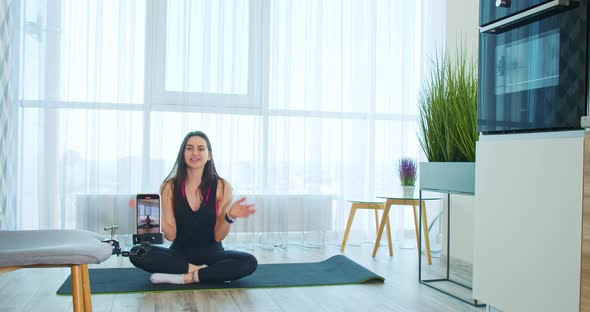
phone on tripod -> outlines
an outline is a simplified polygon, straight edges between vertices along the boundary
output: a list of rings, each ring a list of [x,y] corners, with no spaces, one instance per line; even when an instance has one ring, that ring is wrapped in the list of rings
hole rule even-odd
[[[133,236],[133,243],[136,244],[143,242],[148,242],[154,244],[163,244],[163,236],[161,232],[161,222],[160,199],[159,194],[138,194],[136,197],[136,232]]]

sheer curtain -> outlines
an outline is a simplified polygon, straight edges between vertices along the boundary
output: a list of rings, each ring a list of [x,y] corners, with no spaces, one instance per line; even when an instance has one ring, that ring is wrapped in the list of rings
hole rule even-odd
[[[17,140],[18,101],[15,88],[18,75],[17,71],[18,47],[18,17],[19,5],[18,1],[0,0],[0,122],[0,229],[14,229],[16,225],[16,164],[16,153],[15,148]]]
[[[144,97],[145,3],[141,1],[104,2],[90,1],[23,1],[22,6],[20,81],[19,79],[21,138],[18,151],[20,181],[18,191],[20,217],[18,227],[23,229],[46,228],[76,228],[76,195],[87,193],[129,193],[142,191],[144,176],[142,170],[144,135]]]
[[[77,228],[82,213],[78,200],[81,194],[123,195],[159,191],[159,185],[172,168],[183,136],[189,131],[200,130],[210,135],[217,172],[232,183],[235,194],[246,195],[262,207],[260,214],[242,223],[230,237],[230,241],[254,241],[269,245],[286,244],[302,239],[313,243],[340,242],[349,211],[348,199],[371,198],[400,191],[396,168],[399,157],[422,158],[417,136],[417,98],[423,75],[437,46],[444,43],[444,1],[282,1],[243,0],[225,1],[128,1],[106,2],[63,0],[23,2],[21,7],[19,93],[18,206],[17,228]],[[374,216],[360,213],[355,219],[351,243],[374,240]],[[410,210],[401,210],[391,216],[394,238],[414,237]]]

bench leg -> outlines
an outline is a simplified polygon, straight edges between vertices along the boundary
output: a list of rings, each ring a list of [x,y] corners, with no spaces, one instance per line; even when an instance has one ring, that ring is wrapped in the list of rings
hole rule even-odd
[[[87,264],[83,264],[81,265],[82,275],[83,293],[84,307],[84,311],[87,312],[92,312],[91,293],[90,286],[88,269],[88,265]]]
[[[73,308],[74,312],[80,312],[84,311],[84,307],[83,302],[84,301],[83,294],[82,272],[81,265],[72,265],[71,268],[72,282],[72,286]]]

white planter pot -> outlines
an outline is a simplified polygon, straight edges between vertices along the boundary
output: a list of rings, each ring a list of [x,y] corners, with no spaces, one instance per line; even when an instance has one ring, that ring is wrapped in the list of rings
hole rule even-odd
[[[403,196],[404,197],[410,198],[414,196],[415,188],[415,186],[402,186],[402,190]]]

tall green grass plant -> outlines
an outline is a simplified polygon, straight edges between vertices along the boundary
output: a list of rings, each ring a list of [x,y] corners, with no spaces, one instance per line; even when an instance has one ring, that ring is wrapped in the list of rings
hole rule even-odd
[[[427,157],[430,162],[475,162],[475,144],[477,140],[477,75],[475,62],[467,58],[464,52],[458,52],[453,59],[445,55],[440,58],[437,54],[433,64],[432,71],[421,92],[419,102],[420,143]]]

